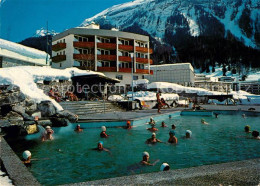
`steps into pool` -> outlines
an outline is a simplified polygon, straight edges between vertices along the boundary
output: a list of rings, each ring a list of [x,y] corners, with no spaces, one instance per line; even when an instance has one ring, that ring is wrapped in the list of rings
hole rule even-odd
[[[180,115],[185,116],[209,116],[209,117],[213,116],[213,111],[198,110],[195,111],[191,110],[182,110]]]
[[[69,111],[79,116],[79,120],[84,119],[84,116],[92,114],[102,113],[119,111],[124,112],[125,110],[120,107],[120,106],[113,102],[111,102],[105,101],[107,102],[99,101],[77,101],[79,102],[73,101],[75,102],[70,101],[68,102],[61,102],[60,104],[63,108],[64,109]]]

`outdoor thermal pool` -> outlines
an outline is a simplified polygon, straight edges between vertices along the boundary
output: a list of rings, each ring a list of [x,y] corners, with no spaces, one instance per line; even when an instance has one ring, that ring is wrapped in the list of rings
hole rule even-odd
[[[38,161],[32,161],[32,165],[28,168],[40,183],[44,185],[52,185],[81,182],[106,178],[159,171],[160,166],[163,162],[167,162],[172,169],[177,169],[233,161],[257,158],[260,158],[260,140],[251,139],[251,134],[244,133],[244,125],[251,125],[251,130],[260,130],[259,117],[252,117],[242,118],[241,115],[219,115],[219,118],[211,117],[203,117],[211,125],[201,125],[201,116],[176,116],[170,119],[167,116],[164,120],[156,121],[156,128],[160,129],[156,133],[158,139],[167,142],[171,124],[175,124],[176,128],[175,132],[178,139],[178,145],[160,143],[153,145],[149,145],[145,144],[146,139],[150,138],[152,133],[146,129],[149,125],[145,124],[137,126],[130,130],[119,128],[107,128],[107,134],[114,135],[106,139],[99,137],[101,129],[97,128],[86,129],[81,133],[74,132],[76,123],[64,128],[54,128],[55,133],[53,141],[41,142],[36,135],[27,136],[27,139],[7,141],[20,158],[22,157],[22,152],[27,149],[31,151],[33,159],[42,159]],[[143,150],[149,152],[151,161],[160,160],[155,166],[142,166],[138,164],[142,159],[142,154]],[[98,152],[91,149],[97,147],[97,142],[101,140],[104,142],[104,147],[110,149],[111,153],[105,152]],[[189,129],[193,132],[191,139],[184,139],[185,131]],[[167,128],[160,127],[162,121],[166,121]],[[89,124],[80,124],[84,128]]]

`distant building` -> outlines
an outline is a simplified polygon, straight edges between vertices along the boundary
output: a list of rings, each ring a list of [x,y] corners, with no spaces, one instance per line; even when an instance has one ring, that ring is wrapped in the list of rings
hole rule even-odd
[[[240,86],[240,89],[250,93],[260,95],[260,81],[256,81],[248,82],[244,81],[246,82],[239,82]]]
[[[17,66],[49,66],[50,64],[50,59],[49,55],[45,52],[19,44],[12,42],[6,40],[0,39],[0,68],[3,68]]]
[[[133,80],[142,79],[144,74],[150,74],[150,65],[153,61],[149,58],[152,51],[149,46],[149,37],[147,36],[131,33],[119,31],[116,29],[109,30],[99,29],[99,25],[92,24],[86,27],[79,27],[70,29],[54,36],[52,44],[52,67],[64,69],[70,67],[76,67],[82,69],[102,72],[107,76],[111,78],[116,78],[122,81],[119,83],[130,86],[132,81],[132,62],[133,64]]]
[[[234,77],[226,76],[222,76],[224,77],[220,77],[219,80],[220,81],[227,82],[231,82],[235,81],[235,78]]]
[[[194,85],[195,87],[202,88],[212,91],[226,92],[230,92],[232,89],[232,82],[221,81],[220,82],[218,77],[211,77],[204,74],[196,74],[195,76],[195,80]]]
[[[176,64],[172,64],[156,65],[152,65],[151,64],[150,69],[153,70],[153,75],[149,76],[146,76],[145,74],[145,79],[147,79],[151,82],[149,83],[156,82],[166,82],[175,83],[186,86],[191,86],[194,84],[195,76],[194,70],[191,64],[189,63],[178,63]]]

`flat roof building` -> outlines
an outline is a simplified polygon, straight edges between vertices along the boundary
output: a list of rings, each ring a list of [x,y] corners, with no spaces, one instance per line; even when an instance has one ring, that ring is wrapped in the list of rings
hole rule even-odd
[[[149,83],[156,82],[166,82],[175,83],[186,86],[192,86],[194,83],[195,76],[193,67],[192,66],[190,63],[177,63],[175,64],[170,64],[156,65],[152,65],[151,64],[150,69],[153,70],[153,76],[145,76],[145,79],[147,79],[151,82]]]
[[[3,68],[17,66],[49,66],[50,64],[50,57],[46,52],[42,51],[29,47],[6,40],[0,39],[0,68]]]
[[[70,29],[54,36],[52,44],[52,68],[62,68],[77,67],[81,69],[103,72],[107,76],[111,78],[116,78],[121,80],[120,84],[126,84],[131,85],[132,79],[132,63],[133,65],[133,80],[142,79],[144,74],[150,74],[150,65],[153,61],[149,58],[152,51],[149,46],[149,37],[147,36],[131,33],[119,31],[116,29],[109,30],[99,29],[99,25],[92,24],[86,27],[79,27]]]

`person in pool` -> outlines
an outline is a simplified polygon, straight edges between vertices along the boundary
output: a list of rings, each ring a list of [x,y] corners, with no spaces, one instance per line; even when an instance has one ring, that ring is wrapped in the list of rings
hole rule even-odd
[[[150,163],[149,160],[150,157],[148,152],[143,152],[142,157],[143,155],[143,158],[141,162],[139,163],[143,165],[154,166],[157,162],[157,161],[153,163]]]
[[[201,119],[201,123],[205,125],[206,125],[210,124],[208,123],[203,119]]]
[[[31,164],[31,152],[28,150],[27,150],[23,152],[22,157],[23,155],[23,161],[24,159],[23,163],[27,166],[30,166]]]
[[[216,119],[217,118],[218,118],[219,113],[218,115],[218,113],[214,113]]]
[[[168,140],[169,143],[177,144],[178,142],[178,140],[176,136],[175,138],[175,133],[172,129],[169,133],[169,137],[170,136]]]
[[[244,128],[244,131],[247,133],[251,133],[250,128],[249,124],[248,126],[247,124]]]
[[[164,120],[161,124],[161,127],[167,127],[165,124]]]
[[[154,132],[151,137],[152,138],[147,139],[146,142],[148,144],[154,144],[158,142],[160,143],[164,143],[162,141],[156,138],[156,134]]]
[[[174,130],[176,129],[176,126],[174,124],[171,126],[173,131]]]
[[[106,138],[110,136],[107,134],[106,133],[106,128],[107,127],[103,126],[101,127],[102,131],[100,134],[101,139],[102,138]]]
[[[257,131],[253,131],[252,133],[253,139],[255,139],[260,140],[259,132]]]
[[[153,118],[151,116],[149,123],[150,124],[152,125],[156,123],[155,122]]]
[[[53,140],[54,139],[52,135],[53,135],[54,131],[52,130],[50,126],[46,126],[46,128],[45,132],[42,136],[42,141],[51,140]]]
[[[246,116],[245,113],[244,115],[243,113],[242,116],[245,120]]]
[[[160,168],[160,171],[166,171],[170,170],[170,167],[168,163],[163,163]]]
[[[156,126],[153,124],[152,123],[151,128],[148,128],[146,129],[152,132],[158,131],[158,129],[154,127]]]
[[[186,138],[191,138],[192,132],[190,130],[186,130],[185,137]]]
[[[74,130],[76,132],[83,132],[83,129],[79,127],[81,126],[78,124]]]
[[[131,122],[129,121],[127,121],[127,124],[126,129],[132,129]]]
[[[99,141],[97,145],[97,148],[95,148],[92,150],[103,151],[110,152],[108,149],[103,147],[103,141]]]

